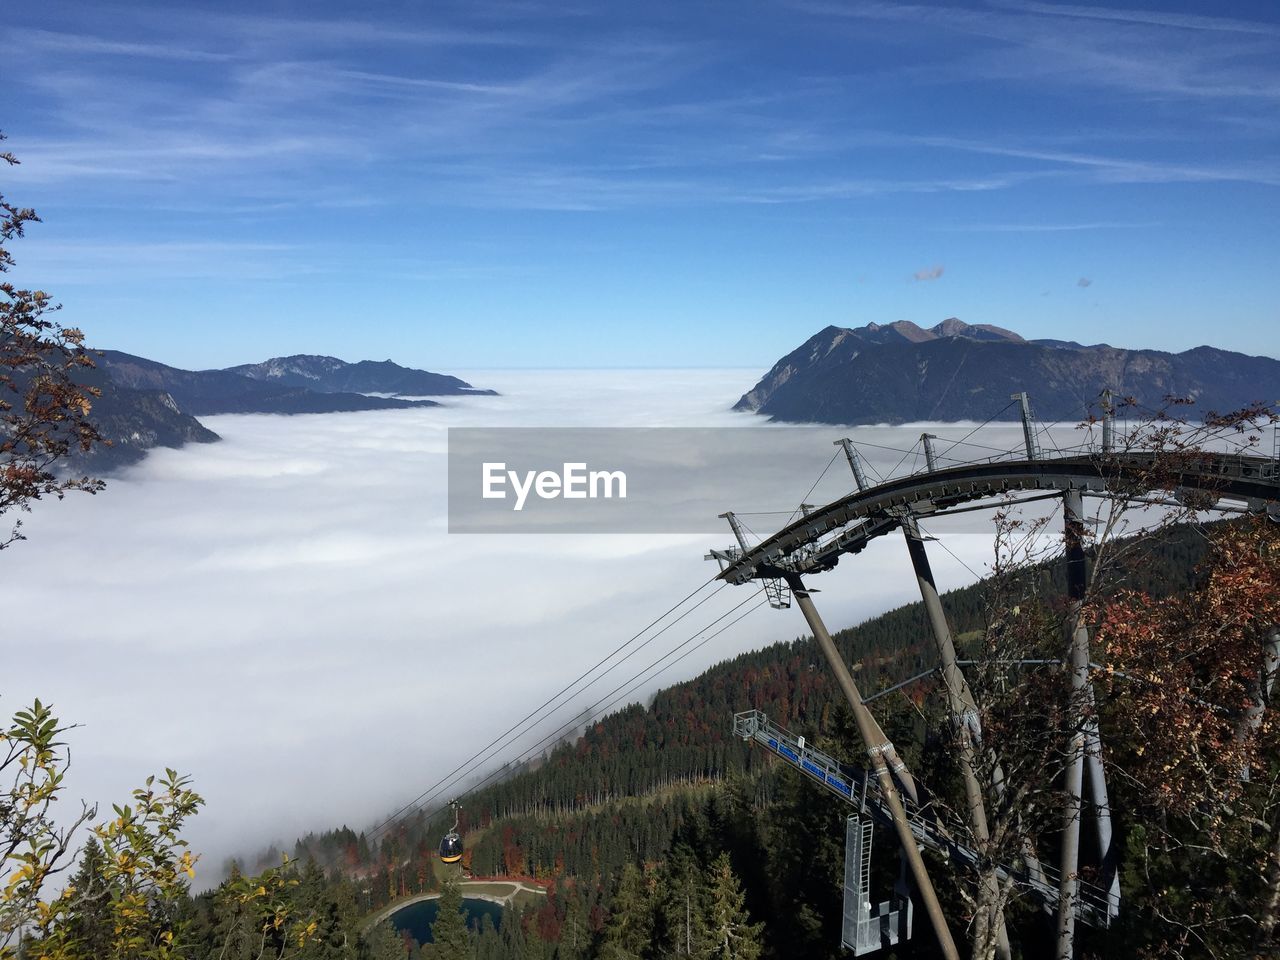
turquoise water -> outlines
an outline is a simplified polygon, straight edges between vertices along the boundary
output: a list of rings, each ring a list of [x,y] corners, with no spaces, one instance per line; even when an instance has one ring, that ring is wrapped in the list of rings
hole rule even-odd
[[[438,899],[430,899],[411,904],[396,911],[388,919],[398,931],[408,932],[419,944],[432,942],[430,926],[435,920],[438,913]],[[462,904],[467,916],[468,926],[474,929],[478,928],[482,916],[488,915],[495,926],[501,925],[502,905],[485,900],[463,898]]]

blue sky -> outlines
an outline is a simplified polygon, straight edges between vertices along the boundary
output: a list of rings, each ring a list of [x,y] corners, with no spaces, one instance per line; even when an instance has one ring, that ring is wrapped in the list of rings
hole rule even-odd
[[[485,366],[764,366],[827,324],[960,319],[1008,326],[1025,335],[1180,350],[1203,343],[1277,356],[1280,195],[1280,8],[1268,3],[1086,5],[1008,0],[980,3],[805,2],[471,3],[12,3],[6,4],[0,122],[23,166],[7,171],[0,190],[45,218],[16,248],[15,281],[52,290],[93,342],[186,366],[219,366],[301,351],[394,360],[439,369]]]

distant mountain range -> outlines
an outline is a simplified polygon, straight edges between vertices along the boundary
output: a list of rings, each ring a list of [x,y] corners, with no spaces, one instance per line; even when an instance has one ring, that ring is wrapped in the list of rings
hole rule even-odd
[[[493,395],[493,391],[477,390],[458,378],[399,366],[391,361],[348,363],[332,357],[301,355],[224,369],[189,371],[117,351],[106,350],[95,361],[114,383],[134,389],[159,389],[168,392],[183,411],[199,417],[229,413],[321,413],[436,406],[435,401],[365,394],[426,396],[453,395]]]
[[[189,371],[122,352],[109,350],[94,352],[96,368],[79,379],[103,392],[94,403],[92,418],[113,446],[96,448],[80,465],[101,472],[139,460],[151,446],[179,447],[188,442],[213,442],[220,438],[197,421],[196,417],[236,413],[304,414],[439,406],[435,401],[401,397],[495,395],[492,390],[479,390],[455,377],[400,366],[390,361],[349,363],[330,356],[298,355],[224,369]]]
[[[780,361],[733,407],[783,421],[846,424],[899,423],[917,421],[985,420],[1008,405],[1011,394],[1027,390],[1037,416],[1045,420],[1079,420],[1085,418],[1105,388],[1149,408],[1159,408],[1168,395],[1193,399],[1192,415],[1233,410],[1257,402],[1280,404],[1280,361],[1202,346],[1177,354],[1153,350],[1135,350],[1057,340],[1027,340],[1012,331],[984,324],[970,325],[952,317],[927,330],[907,321],[854,328],[826,327]],[[1017,419],[1017,408],[1008,408],[998,419]]]
[[[414,397],[452,395],[496,395],[493,390],[478,390],[457,377],[403,367],[389,360],[348,363],[333,357],[309,355],[297,355],[233,367],[222,372],[237,374],[263,382],[327,393],[382,393]]]

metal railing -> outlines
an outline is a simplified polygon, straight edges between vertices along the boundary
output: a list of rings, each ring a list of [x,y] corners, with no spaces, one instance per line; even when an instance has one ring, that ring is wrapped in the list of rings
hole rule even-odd
[[[734,714],[734,734],[745,740],[758,742],[813,780],[844,800],[888,823],[892,821],[877,780],[864,769],[846,766],[775,724],[762,711],[752,710]],[[976,851],[958,842],[942,824],[903,794],[902,798],[912,834],[926,847],[974,867],[980,862]],[[1041,862],[1039,876],[1035,876],[1023,865],[997,867],[1002,879],[1012,877],[1016,883],[1029,891],[1048,909],[1056,911],[1060,896],[1061,873]],[[1118,911],[1118,904],[1112,903],[1107,891],[1081,878],[1078,885],[1076,915],[1082,922],[1105,928]]]

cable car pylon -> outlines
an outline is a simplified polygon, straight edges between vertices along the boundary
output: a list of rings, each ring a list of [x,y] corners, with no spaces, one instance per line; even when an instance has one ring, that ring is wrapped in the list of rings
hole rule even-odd
[[[990,843],[990,831],[983,789],[978,779],[979,761],[976,748],[982,744],[982,729],[976,703],[963,672],[958,664],[953,636],[942,605],[925,545],[926,537],[921,531],[915,513],[905,506],[901,511],[901,527],[936,647],[952,727],[957,743],[959,765],[965,792],[967,820],[979,853],[987,857]],[[1011,954],[1003,909],[998,909],[993,917],[978,915],[978,941],[986,941],[989,923],[995,925],[996,956],[1001,960],[1009,960]],[[992,873],[984,873],[981,881],[986,902],[995,904],[999,902],[998,882]],[[926,453],[927,473],[936,473],[937,463],[930,441],[937,438],[925,432],[920,438]],[[1024,416],[1024,430],[1029,438],[1033,434],[1026,420],[1028,409],[1026,395],[1022,393]],[[845,449],[851,463],[856,462],[856,451]],[[1033,449],[1028,441],[1029,456]]]
[[[872,764],[884,802],[889,810],[907,866],[943,954],[949,960],[959,960],[960,956],[945,919],[941,906],[918,847],[900,795],[894,784],[895,775],[917,803],[915,784],[892,744],[867,706],[847,666],[844,662],[799,575],[788,571],[785,579],[852,710],[860,735]]]

